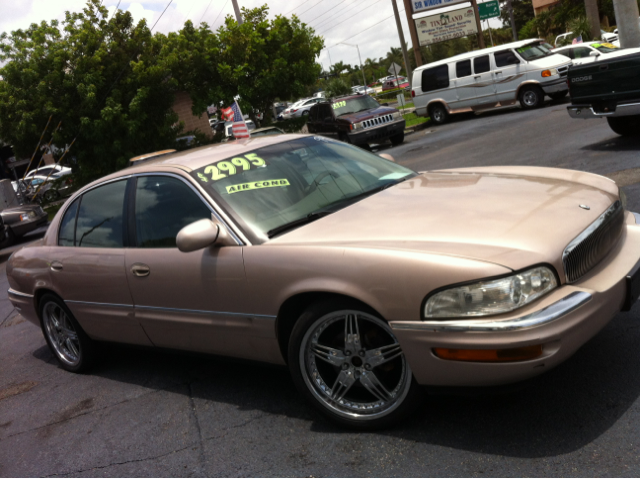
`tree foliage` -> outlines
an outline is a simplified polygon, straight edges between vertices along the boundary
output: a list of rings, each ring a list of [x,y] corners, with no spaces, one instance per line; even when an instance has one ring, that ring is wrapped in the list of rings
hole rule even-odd
[[[176,117],[171,110],[173,88],[167,80],[169,71],[156,59],[162,43],[162,35],[153,35],[143,20],[136,25],[128,12],[117,11],[111,19],[97,0],[90,0],[81,13],[66,12],[63,22],[52,21],[33,24],[27,29],[0,35],[0,60],[7,62],[0,70],[4,81],[0,82],[0,138],[10,142],[19,156],[28,157],[32,152],[49,117],[54,125],[62,123],[53,140],[58,147],[69,145],[77,137],[69,156],[74,155],[79,163],[77,173],[81,181],[88,181],[125,166],[128,159],[139,154],[164,148],[175,138]]]

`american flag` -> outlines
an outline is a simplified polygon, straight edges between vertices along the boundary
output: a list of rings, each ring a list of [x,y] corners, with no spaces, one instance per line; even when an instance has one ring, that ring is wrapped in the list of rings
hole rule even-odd
[[[236,101],[229,107],[233,110],[232,128],[233,136],[236,138],[250,138],[246,123],[243,118],[243,116],[239,106]]]
[[[573,44],[583,43],[582,37],[581,35],[576,38],[573,39],[572,44]]]
[[[231,107],[227,108],[223,108],[221,109],[223,120],[227,121],[231,121],[233,119],[234,115],[234,113]]]

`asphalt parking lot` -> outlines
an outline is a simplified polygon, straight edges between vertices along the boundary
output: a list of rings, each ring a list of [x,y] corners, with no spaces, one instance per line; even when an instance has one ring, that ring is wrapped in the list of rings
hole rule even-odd
[[[224,359],[116,346],[105,346],[101,363],[88,375],[75,375],[59,369],[39,330],[15,313],[8,301],[5,268],[9,252],[0,250],[0,476],[469,476],[639,476],[640,468],[640,305],[617,317],[568,361],[539,377],[508,388],[465,391],[432,391],[413,420],[392,430],[366,433],[348,432],[324,421],[297,393],[286,369]],[[524,165],[562,167],[594,172],[615,178],[626,192],[629,210],[640,211],[640,138],[620,138],[602,121],[571,120],[562,102],[534,111],[508,110],[478,116],[468,115],[440,127],[428,127],[407,137],[404,144],[394,148],[383,146],[373,149],[392,154],[398,162],[417,170],[492,165]]]

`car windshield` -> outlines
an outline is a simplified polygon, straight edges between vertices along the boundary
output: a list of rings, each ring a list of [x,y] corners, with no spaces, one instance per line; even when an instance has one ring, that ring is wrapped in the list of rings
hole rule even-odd
[[[529,44],[522,47],[516,49],[516,52],[521,55],[526,61],[538,59],[547,56],[552,53],[553,47],[549,44],[540,40],[539,42]]]
[[[268,146],[243,155],[216,162],[193,171],[191,174],[199,184],[205,188],[230,215],[253,230],[258,238],[267,239],[298,225],[343,208],[363,197],[395,184],[417,174],[411,170],[379,157],[360,148],[323,137],[303,137],[297,139]]]
[[[590,45],[595,48],[602,53],[611,53],[617,51],[619,51],[619,48],[614,45],[610,43],[597,43]]]
[[[365,95],[357,97],[334,101],[332,104],[333,109],[336,117],[365,110],[378,108],[381,105],[375,100],[369,96]]]

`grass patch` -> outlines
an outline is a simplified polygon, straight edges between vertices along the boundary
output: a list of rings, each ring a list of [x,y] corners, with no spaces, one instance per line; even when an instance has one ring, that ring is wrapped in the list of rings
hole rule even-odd
[[[431,118],[427,117],[420,117],[418,116],[414,113],[410,113],[403,115],[403,116],[406,122],[406,126],[405,127],[407,128],[424,123],[426,123]]]
[[[410,102],[406,102],[404,106],[405,109],[409,108],[413,108],[414,107],[414,103]],[[396,106],[396,109],[401,110],[402,108],[398,103],[398,106]]]

